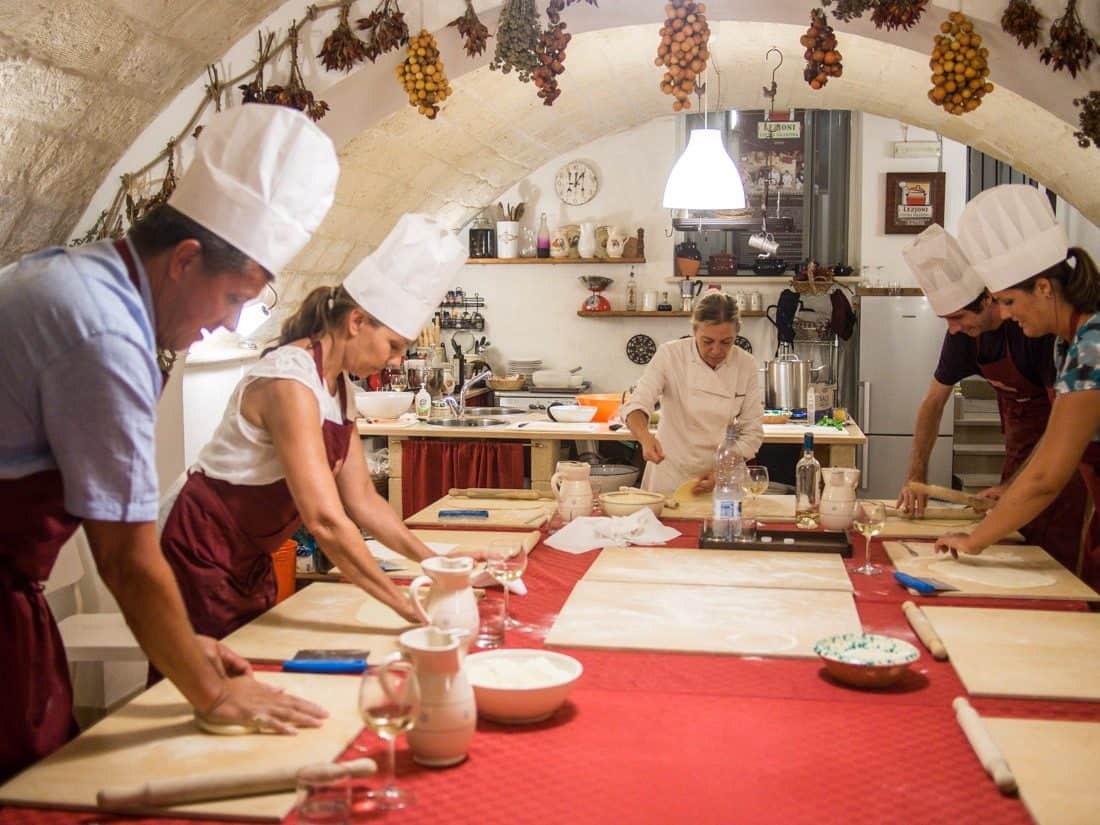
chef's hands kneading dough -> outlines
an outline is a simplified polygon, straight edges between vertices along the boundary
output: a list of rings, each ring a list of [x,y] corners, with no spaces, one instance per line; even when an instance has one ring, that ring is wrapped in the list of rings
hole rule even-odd
[[[204,732],[223,735],[240,735],[254,733],[296,734],[298,727],[318,728],[329,714],[325,709],[314,703],[286,693],[283,689],[271,686],[242,674],[228,679],[222,695],[211,707],[201,710],[196,708],[195,715],[196,725]]]

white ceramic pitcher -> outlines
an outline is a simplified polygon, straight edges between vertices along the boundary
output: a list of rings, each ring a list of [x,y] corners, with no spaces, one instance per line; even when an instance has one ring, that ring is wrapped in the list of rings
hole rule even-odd
[[[853,468],[823,468],[821,472],[824,480],[824,488],[820,504],[821,525],[828,530],[845,530],[851,526],[856,496],[856,489],[860,476],[860,470]]]
[[[400,651],[414,666],[420,691],[420,709],[413,727],[406,736],[415,762],[430,767],[446,767],[463,761],[476,728],[476,708],[473,690],[463,670],[465,641],[462,637],[462,631],[448,630],[427,626],[403,632],[399,638]]]
[[[550,484],[558,504],[558,511],[564,521],[568,522],[577,517],[591,515],[593,503],[593,492],[590,479],[591,467],[587,462],[561,461],[556,464],[556,472],[551,476]]]
[[[425,623],[446,631],[461,631],[466,634],[462,641],[463,649],[467,647],[476,636],[479,624],[476,600],[470,581],[474,565],[473,560],[467,557],[434,556],[421,562],[421,567],[425,574],[414,579],[409,586],[410,597]],[[426,601],[422,598],[421,591],[425,585],[431,585]]]

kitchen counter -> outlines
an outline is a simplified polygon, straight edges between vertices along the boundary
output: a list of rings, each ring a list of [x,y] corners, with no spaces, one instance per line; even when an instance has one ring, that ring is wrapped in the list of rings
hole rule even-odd
[[[396,422],[368,423],[360,418],[357,429],[362,437],[383,437],[388,440],[389,456],[389,501],[397,513],[403,516],[401,479],[402,467],[402,442],[416,438],[521,440],[530,442],[531,487],[537,490],[549,490],[549,480],[562,454],[562,442],[581,440],[610,441],[633,441],[634,437],[626,427],[612,431],[608,424],[558,424],[551,422],[541,413],[506,416],[507,424],[481,428],[449,427],[417,423],[409,425]],[[854,467],[857,447],[866,443],[866,436],[854,422],[850,422],[844,431],[814,426],[815,454],[823,466]],[[765,425],[764,444],[801,444],[807,428],[796,424]]]

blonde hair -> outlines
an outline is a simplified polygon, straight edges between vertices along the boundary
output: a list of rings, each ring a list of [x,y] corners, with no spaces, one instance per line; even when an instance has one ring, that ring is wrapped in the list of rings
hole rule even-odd
[[[284,321],[274,346],[281,346],[300,339],[315,339],[340,326],[351,311],[357,309],[362,310],[359,305],[342,286],[330,287],[324,286],[316,288],[309,293],[295,312]],[[372,326],[378,326],[379,322],[364,311]]]
[[[695,304],[692,315],[692,326],[695,330],[701,325],[733,323],[736,329],[740,330],[741,322],[740,310],[734,298],[721,291],[711,290],[702,296]]]

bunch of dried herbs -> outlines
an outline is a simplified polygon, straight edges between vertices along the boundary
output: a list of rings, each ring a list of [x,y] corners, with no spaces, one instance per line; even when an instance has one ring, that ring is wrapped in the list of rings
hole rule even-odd
[[[1081,22],[1076,9],[1077,0],[1068,0],[1064,15],[1052,23],[1050,34],[1050,43],[1040,51],[1040,60],[1045,64],[1051,65],[1054,72],[1065,68],[1074,78],[1081,69],[1088,69],[1092,61],[1092,55],[1100,49]]]
[[[265,36],[262,32],[258,32],[258,39],[259,43],[257,60],[255,62],[256,72],[253,80],[238,87],[242,94],[242,103],[265,102],[264,97],[265,88],[263,75],[266,64],[270,58],[274,39],[274,33],[270,32]]]
[[[344,0],[341,5],[338,24],[325,40],[317,57],[321,60],[326,69],[330,71],[349,71],[367,57],[367,44],[356,35],[349,24],[349,15],[351,0]]]
[[[1022,48],[1026,49],[1037,44],[1040,36],[1040,30],[1043,14],[1032,4],[1031,0],[1011,0],[1001,16],[1001,26],[1004,31],[1014,37]]]
[[[288,41],[291,51],[290,77],[286,86],[270,85],[264,89],[263,102],[284,106],[304,112],[311,120],[319,121],[330,108],[324,100],[316,100],[313,94],[305,85],[301,72],[298,57],[298,31],[295,21],[291,21],[288,36]]]
[[[365,56],[373,62],[381,55],[400,47],[407,46],[409,38],[409,30],[399,6],[398,0],[384,0],[365,18],[360,18],[357,22],[357,28],[366,33]]]
[[[509,0],[500,14],[497,33],[497,41],[493,60],[490,64],[490,69],[499,70],[504,74],[508,74],[514,69],[522,82],[530,82],[535,69],[541,64],[536,54],[536,49],[540,34],[537,9],[534,0]]]
[[[834,6],[832,13],[835,18],[844,22],[849,22],[854,19],[861,18],[864,13],[873,10],[878,0],[822,0],[822,4],[827,7]]]
[[[874,6],[872,13],[872,21],[876,28],[889,30],[902,29],[908,30],[917,23],[927,7],[929,0],[879,0]]]
[[[1090,144],[1100,150],[1100,90],[1092,90],[1086,97],[1074,99],[1074,104],[1081,108],[1079,119],[1080,129],[1074,133],[1081,148],[1088,148]]]
[[[466,11],[463,15],[450,22],[448,26],[457,28],[459,34],[464,40],[464,47],[468,56],[473,57],[482,54],[486,47],[489,34],[488,28],[482,23],[472,5],[472,0],[465,0]]]

